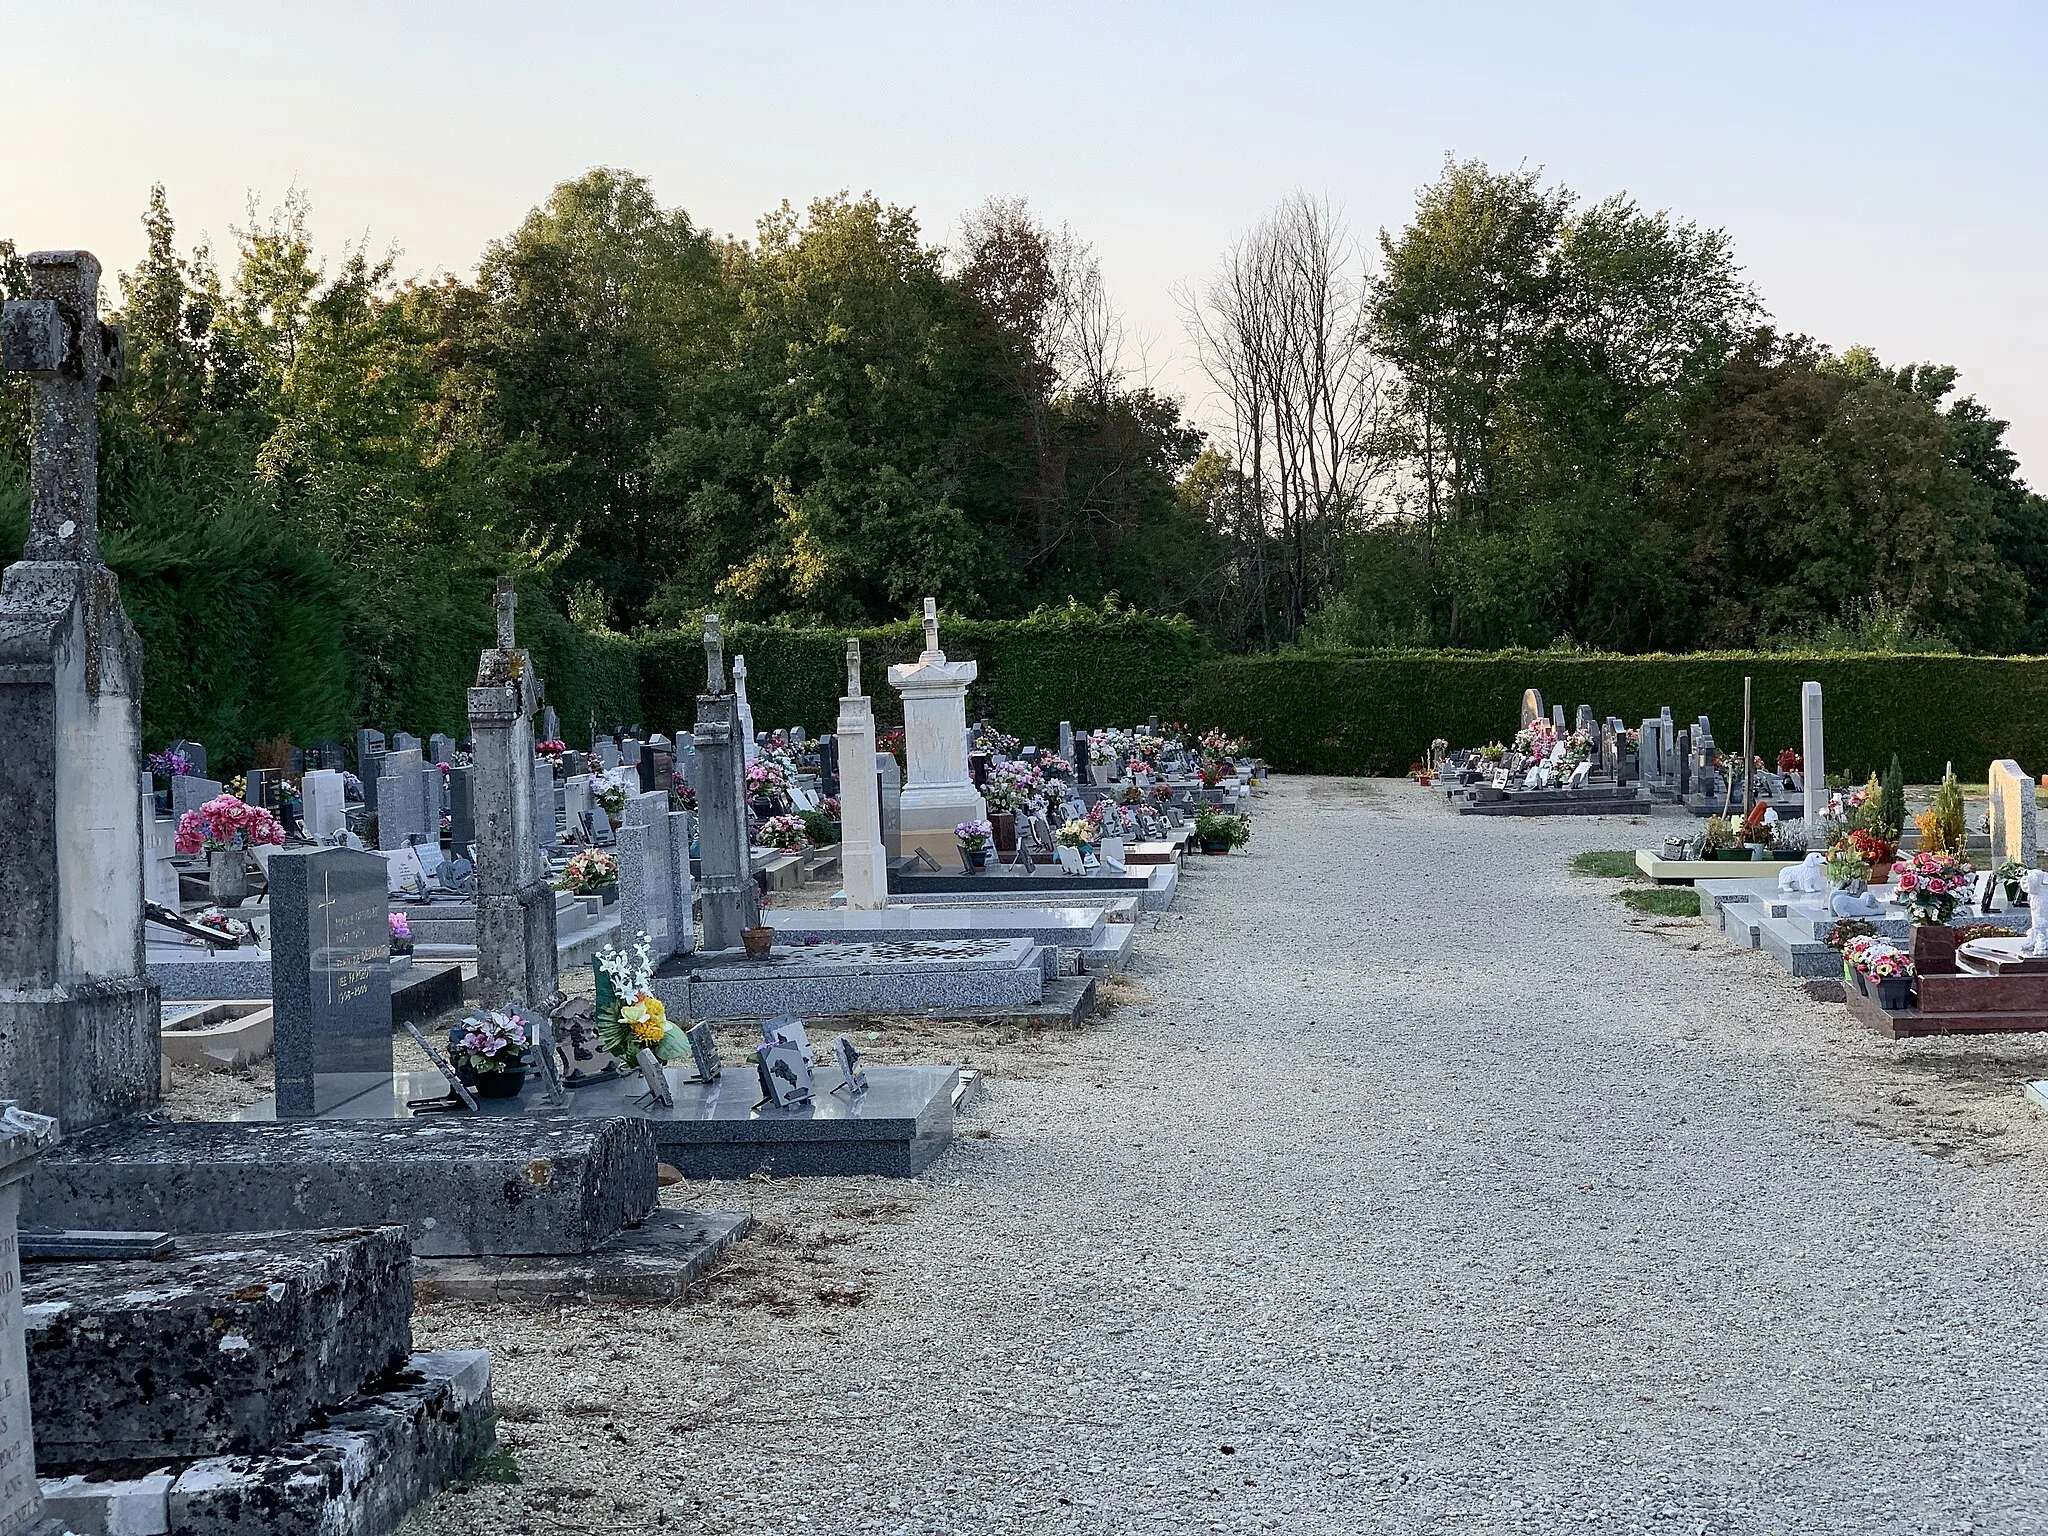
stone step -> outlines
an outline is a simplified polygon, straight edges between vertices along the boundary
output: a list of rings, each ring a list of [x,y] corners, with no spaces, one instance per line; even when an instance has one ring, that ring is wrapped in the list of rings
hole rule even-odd
[[[404,1229],[391,1227],[179,1238],[169,1259],[31,1261],[22,1271],[30,1402],[38,1466],[47,1472],[79,1470],[95,1464],[268,1451],[403,1362],[411,1351],[412,1273]]]

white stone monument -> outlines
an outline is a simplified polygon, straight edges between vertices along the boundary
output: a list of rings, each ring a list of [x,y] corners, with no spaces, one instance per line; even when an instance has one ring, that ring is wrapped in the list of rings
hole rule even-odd
[[[987,805],[969,777],[966,748],[966,687],[979,673],[975,661],[951,662],[938,645],[935,599],[926,598],[924,607],[925,648],[915,665],[889,667],[888,681],[902,694],[905,720],[906,777],[900,800],[899,854],[907,855],[922,849],[944,869],[958,863],[956,824],[987,819]]]
[[[2034,782],[2014,760],[2003,759],[1991,763],[1988,772],[1989,827],[1992,848],[1991,857],[1995,864],[2013,862],[2027,866],[2033,865],[2036,846],[2036,799]]]
[[[1828,799],[1826,784],[1823,729],[1823,702],[1821,685],[1816,681],[1806,681],[1802,687],[1802,792],[1807,844],[1809,848],[1822,848],[1824,835],[1822,825]]]
[[[842,769],[840,787],[841,825],[840,858],[846,902],[851,909],[874,910],[887,906],[887,852],[884,846],[879,782],[875,773],[859,771],[861,765],[874,762],[875,730],[871,704],[862,687],[860,643],[856,637],[846,641],[847,692],[840,702],[836,725],[840,764],[853,766],[851,773]]]
[[[752,764],[758,757],[755,722],[748,695],[746,662],[743,654],[735,654],[732,671],[737,727],[742,734],[743,764]]]
[[[336,770],[317,769],[308,771],[302,778],[302,802],[304,809],[304,830],[309,840],[324,844],[346,827],[346,792],[344,775]]]

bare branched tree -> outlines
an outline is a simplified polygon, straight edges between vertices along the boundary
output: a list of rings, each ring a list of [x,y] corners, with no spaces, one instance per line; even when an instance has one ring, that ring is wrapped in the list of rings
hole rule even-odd
[[[1296,193],[1238,242],[1199,301],[1183,303],[1203,367],[1229,415],[1240,501],[1232,532],[1240,540],[1245,586],[1262,594],[1262,637],[1268,644],[1295,639],[1309,614],[1335,589],[1341,576],[1341,538],[1365,517],[1383,461],[1363,448],[1376,437],[1385,402],[1381,376],[1366,343],[1358,250],[1327,202]]]

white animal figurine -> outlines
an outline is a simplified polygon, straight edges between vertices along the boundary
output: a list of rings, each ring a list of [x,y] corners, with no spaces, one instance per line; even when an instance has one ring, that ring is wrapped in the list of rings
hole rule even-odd
[[[2048,955],[2048,871],[2030,870],[2023,877],[2022,886],[2030,906],[2030,927],[2022,946],[2022,953],[2031,956]]]
[[[1778,888],[1781,893],[1821,894],[1827,892],[1830,884],[1825,873],[1825,856],[1819,852],[1810,852],[1800,864],[1783,870],[1778,874]]]

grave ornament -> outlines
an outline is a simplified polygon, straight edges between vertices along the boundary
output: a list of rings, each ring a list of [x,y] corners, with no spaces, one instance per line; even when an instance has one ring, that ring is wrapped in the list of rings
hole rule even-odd
[[[722,1067],[712,1030],[708,1021],[699,1021],[686,1032],[695,1075],[689,1081],[704,1084],[714,1083],[721,1077]]]
[[[869,1083],[864,1070],[859,1065],[859,1053],[848,1035],[842,1033],[837,1036],[834,1043],[834,1056],[843,1080],[833,1089],[834,1093],[844,1092],[851,1098],[857,1100],[868,1091]]]
[[[651,1049],[641,1046],[637,1053],[637,1064],[649,1097],[654,1103],[666,1108],[673,1108],[675,1103],[674,1096],[662,1064]]]
[[[1825,872],[1825,856],[1819,852],[1809,852],[1799,865],[1780,871],[1778,878],[1778,889],[1784,893],[1801,893],[1820,894],[1828,891],[1830,883]]]

